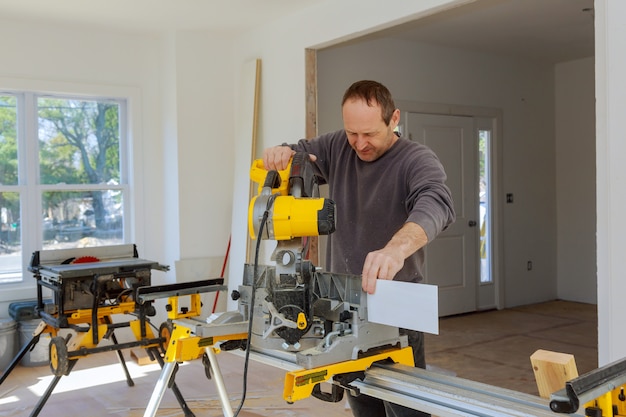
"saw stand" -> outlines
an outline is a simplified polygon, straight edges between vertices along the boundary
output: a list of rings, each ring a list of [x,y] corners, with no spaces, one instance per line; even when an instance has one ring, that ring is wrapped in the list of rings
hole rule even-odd
[[[219,342],[226,341],[237,343],[247,338],[247,321],[243,321],[238,313],[230,314],[222,314],[215,323],[210,326],[211,334],[203,333],[200,337],[191,333],[198,333],[191,330],[196,328],[201,329],[207,327],[205,322],[196,318],[200,316],[202,306],[200,294],[207,292],[224,291],[228,289],[223,284],[223,278],[210,280],[160,286],[140,288],[137,293],[138,303],[142,305],[149,303],[156,299],[168,297],[167,307],[168,313],[168,321],[162,324],[159,332],[164,342],[164,365],[145,412],[144,416],[155,416],[161,401],[167,388],[176,386],[174,380],[178,363],[202,357],[206,375],[214,380],[225,417],[233,417],[233,411],[227,394],[219,365],[215,354],[214,345]],[[189,306],[181,308],[178,301],[181,296],[189,296]]]

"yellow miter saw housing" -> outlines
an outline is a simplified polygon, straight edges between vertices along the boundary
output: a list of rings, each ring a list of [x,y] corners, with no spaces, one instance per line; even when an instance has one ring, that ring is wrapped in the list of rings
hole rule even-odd
[[[305,153],[296,153],[285,170],[279,171],[266,171],[261,160],[254,161],[250,173],[251,179],[259,184],[258,195],[252,198],[249,207],[249,229],[251,238],[255,239],[265,212],[268,211],[267,223],[263,231],[264,235],[260,238],[280,241],[289,240],[300,237],[327,235],[333,233],[335,229],[335,203],[331,200],[319,197],[319,190],[316,178],[311,165],[308,161],[309,156]]]

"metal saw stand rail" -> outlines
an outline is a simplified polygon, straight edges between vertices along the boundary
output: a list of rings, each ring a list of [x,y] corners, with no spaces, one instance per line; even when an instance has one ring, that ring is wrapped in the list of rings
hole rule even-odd
[[[426,370],[398,365],[376,364],[366,372],[364,381],[355,381],[350,385],[358,392],[443,417],[470,416],[491,417],[545,417],[558,415],[599,417],[626,416],[626,360],[622,359],[592,371],[567,382],[565,388],[552,394],[550,400],[531,395]]]
[[[441,417],[475,416],[480,417],[556,417],[555,413],[551,411],[547,400],[531,395],[476,382],[431,371],[396,364],[392,365],[376,365],[367,371],[363,381],[354,381],[351,385],[360,393],[378,398]],[[572,416],[583,417],[585,414],[568,414]]]
[[[626,360],[622,359],[611,363],[566,382],[564,388],[551,394],[550,401],[550,407],[554,412],[563,413],[570,413],[582,408],[588,416],[626,416]]]

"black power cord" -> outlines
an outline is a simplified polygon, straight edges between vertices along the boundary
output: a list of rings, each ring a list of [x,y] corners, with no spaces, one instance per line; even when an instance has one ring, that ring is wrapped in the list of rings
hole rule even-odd
[[[248,323],[248,328],[245,357],[244,362],[243,382],[242,397],[239,405],[233,417],[238,417],[239,414],[245,402],[247,390],[247,381],[249,358],[251,347],[251,342],[253,323],[255,299],[256,288],[257,286],[258,264],[258,260],[260,249],[260,245],[262,233],[269,215],[269,211],[275,199],[275,196],[271,196],[267,202],[267,206],[262,218],[257,235],[257,242],[255,250],[255,256],[253,270],[253,274],[251,294]]]

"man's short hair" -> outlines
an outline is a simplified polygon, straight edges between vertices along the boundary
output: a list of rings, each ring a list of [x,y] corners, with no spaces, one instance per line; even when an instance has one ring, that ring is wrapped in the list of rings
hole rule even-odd
[[[354,83],[345,91],[342,102],[342,107],[348,99],[362,99],[370,106],[377,104],[381,107],[381,115],[383,120],[386,125],[389,125],[393,113],[396,109],[394,101],[390,92],[384,85],[378,82],[369,80],[362,80]]]

